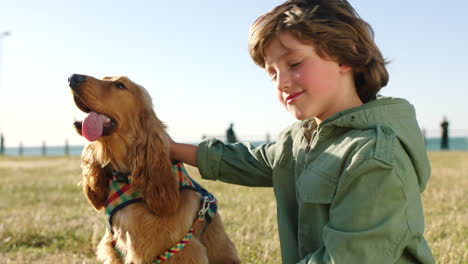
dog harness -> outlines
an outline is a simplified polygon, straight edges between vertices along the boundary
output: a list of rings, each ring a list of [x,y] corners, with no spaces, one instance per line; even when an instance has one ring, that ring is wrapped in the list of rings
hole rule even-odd
[[[205,221],[209,224],[216,213],[217,209],[217,201],[215,197],[189,176],[182,163],[178,162],[172,165],[173,174],[177,177],[179,184],[179,190],[191,190],[199,193],[201,197],[201,206],[198,215],[188,233],[173,247],[160,254],[153,263],[160,263],[168,259],[183,249],[192,237],[195,230],[194,226]],[[108,198],[105,207],[106,221],[108,229],[113,237],[114,233],[112,227],[112,217],[116,212],[125,207],[134,203],[144,201],[140,193],[132,190],[131,191],[129,173],[124,173],[113,171],[112,174],[112,178],[110,181]],[[116,241],[112,237],[112,243],[118,254],[121,258],[123,255],[116,249]]]

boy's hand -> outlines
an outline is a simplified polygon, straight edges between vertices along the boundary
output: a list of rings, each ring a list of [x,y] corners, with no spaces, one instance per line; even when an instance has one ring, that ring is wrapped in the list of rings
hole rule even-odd
[[[192,166],[198,167],[197,166],[197,160],[196,156],[198,147],[193,145],[186,144],[180,143],[175,143],[169,135],[169,152],[171,160],[175,160],[183,162]]]
[[[173,150],[176,144],[177,144],[168,134],[169,148],[169,154],[172,161],[177,160],[173,158],[174,155]]]

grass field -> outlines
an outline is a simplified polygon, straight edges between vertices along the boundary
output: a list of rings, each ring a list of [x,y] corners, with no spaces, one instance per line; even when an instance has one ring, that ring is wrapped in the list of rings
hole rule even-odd
[[[79,157],[0,157],[0,263],[95,263],[94,250],[104,230],[104,217],[92,210],[85,199],[78,184],[80,178]],[[433,170],[433,175],[428,187],[423,196],[426,220],[426,237],[434,253],[437,263],[468,263],[468,153],[444,152],[430,153]],[[248,188],[200,180],[200,182],[214,193],[220,201],[220,210],[227,230],[237,247],[244,263],[280,263],[280,256],[276,222],[276,210],[274,197],[271,189],[263,188]],[[188,168],[192,175],[197,175],[197,170]]]

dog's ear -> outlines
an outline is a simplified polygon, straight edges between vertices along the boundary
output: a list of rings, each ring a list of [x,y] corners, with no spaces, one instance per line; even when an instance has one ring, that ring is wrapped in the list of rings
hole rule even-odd
[[[106,156],[105,150],[101,144],[97,142],[87,145],[83,151],[81,159],[81,163],[83,179],[81,183],[84,192],[88,200],[96,210],[100,211],[104,208],[108,196],[109,176],[110,171],[106,165],[108,162]]]
[[[141,192],[148,207],[155,213],[159,215],[169,215],[175,212],[179,205],[180,197],[178,186],[178,181],[174,175],[169,155],[169,151],[168,140],[164,125],[157,118],[154,113],[148,113],[149,118],[142,118],[141,125],[144,127],[136,131],[137,137],[133,151],[133,157],[134,163],[132,171],[132,187]]]

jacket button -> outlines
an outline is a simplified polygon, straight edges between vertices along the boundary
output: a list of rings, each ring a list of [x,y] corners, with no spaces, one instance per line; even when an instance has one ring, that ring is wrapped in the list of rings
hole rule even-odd
[[[385,127],[387,126],[383,127],[382,128],[383,132],[388,135],[390,135],[394,132],[393,131],[390,127]]]

